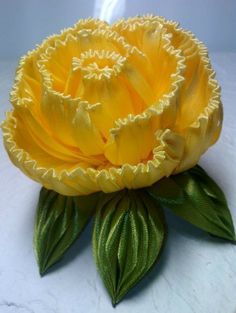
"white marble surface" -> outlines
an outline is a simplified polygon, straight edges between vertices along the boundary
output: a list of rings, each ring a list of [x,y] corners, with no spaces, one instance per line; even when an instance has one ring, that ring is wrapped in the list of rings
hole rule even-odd
[[[38,194],[40,186],[26,177],[10,163],[6,153],[0,143],[0,313],[97,313],[114,312],[110,300],[97,273],[93,262],[90,243],[91,235],[91,224],[60,264],[56,265],[52,271],[42,279],[39,275],[32,248],[33,223]],[[169,235],[165,250],[158,265],[114,310],[118,313],[139,313],[143,312],[174,313],[236,313],[236,246],[212,238],[168,213]],[[222,135],[218,143],[203,156],[200,163],[208,172],[224,189],[236,224],[236,116],[236,53],[219,53],[212,55],[212,61],[222,88],[222,97],[224,105],[224,125]],[[0,119],[3,119],[5,110],[9,109],[8,94],[12,83],[16,62],[12,61],[0,62]]]

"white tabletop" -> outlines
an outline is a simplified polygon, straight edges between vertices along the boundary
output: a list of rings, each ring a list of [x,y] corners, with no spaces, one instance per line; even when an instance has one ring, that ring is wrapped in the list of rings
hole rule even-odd
[[[40,186],[25,176],[11,164],[1,143],[0,145],[0,313],[86,313],[100,313],[113,312],[110,300],[96,271],[91,252],[91,223],[86,230],[60,263],[53,268],[45,277],[40,278],[33,251],[32,244],[34,217]],[[114,312],[121,313],[125,312],[134,313],[148,312],[169,313],[236,313],[236,246],[210,237],[201,231],[175,217],[167,211],[167,219],[169,226],[169,235],[164,253],[156,267],[129,294],[116,308]],[[222,98],[224,105],[224,123],[223,130],[220,140],[202,158],[200,163],[224,190],[236,225],[236,89],[236,53],[216,53],[211,55],[218,79],[222,87]],[[16,61],[1,61],[0,66],[0,120],[4,119],[4,112],[10,108],[8,94],[12,84]]]

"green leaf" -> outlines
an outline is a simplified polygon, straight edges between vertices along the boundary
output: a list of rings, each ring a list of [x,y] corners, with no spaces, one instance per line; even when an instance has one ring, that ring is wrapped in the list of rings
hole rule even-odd
[[[191,169],[179,174],[171,176],[167,179],[174,181],[173,182],[178,188],[182,190],[183,196],[182,203],[168,202],[167,206],[176,214],[189,222],[213,235],[232,241],[235,241],[235,233],[232,219],[224,194],[220,188],[207,174],[201,167],[197,165]],[[158,190],[158,182],[146,190],[157,200],[161,203],[166,204],[167,202],[155,197],[155,190]]]
[[[182,203],[184,199],[184,194],[181,188],[177,185],[173,179],[167,177],[162,179],[153,185],[149,187],[146,188],[146,189],[150,195],[163,204],[170,204],[174,203],[179,204],[177,203]]]
[[[162,210],[145,191],[141,190],[132,191],[125,190],[110,194],[103,194],[97,208],[93,233],[93,252],[97,267],[100,273],[102,279],[112,299],[113,305],[116,305],[124,296],[151,268],[157,259],[163,245],[165,234],[165,225],[164,216]]]
[[[47,269],[60,260],[68,249],[77,238],[88,222],[95,211],[96,204],[98,199],[98,193],[87,196],[77,196],[79,197],[65,196],[61,195],[54,191],[42,188],[40,194],[37,210],[34,232],[34,248],[41,275],[47,271]]]

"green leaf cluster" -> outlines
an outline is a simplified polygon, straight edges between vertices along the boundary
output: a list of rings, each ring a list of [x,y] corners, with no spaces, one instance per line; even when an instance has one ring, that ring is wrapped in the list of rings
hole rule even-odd
[[[93,215],[95,215],[93,234],[93,254],[98,270],[106,288],[112,299],[113,306],[118,303],[132,287],[136,285],[153,266],[157,261],[164,246],[167,231],[163,208],[167,207],[180,217],[207,232],[218,237],[235,242],[235,233],[232,218],[224,194],[220,188],[207,174],[200,166],[196,166],[189,170],[161,180],[149,187],[136,190],[123,190],[113,193],[97,193],[87,196],[70,197],[61,195],[53,191],[42,188],[39,199],[35,222],[34,241],[34,248],[41,275],[45,273],[50,267],[61,259],[80,234]]]

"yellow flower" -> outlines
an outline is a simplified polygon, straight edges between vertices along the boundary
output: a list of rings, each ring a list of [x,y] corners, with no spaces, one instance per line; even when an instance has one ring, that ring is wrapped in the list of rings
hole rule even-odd
[[[101,21],[92,19],[81,20],[72,28],[66,29],[60,34],[49,37],[39,46],[21,59],[19,65],[10,99],[14,109],[10,112],[2,126],[5,146],[13,163],[27,175],[46,187],[65,195],[79,195],[88,194],[96,191],[111,192],[125,188],[139,188],[148,186],[166,176],[183,171],[195,165],[201,156],[217,139],[220,133],[222,121],[222,108],[220,100],[220,90],[210,63],[205,46],[194,37],[191,33],[180,28],[177,23],[168,21],[160,17],[144,16],[119,21],[111,26]]]

